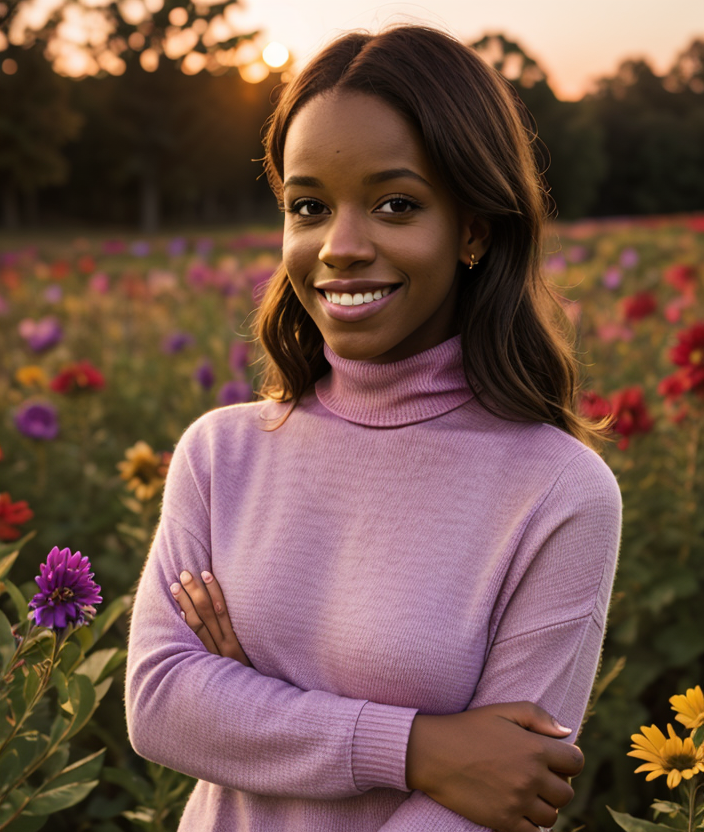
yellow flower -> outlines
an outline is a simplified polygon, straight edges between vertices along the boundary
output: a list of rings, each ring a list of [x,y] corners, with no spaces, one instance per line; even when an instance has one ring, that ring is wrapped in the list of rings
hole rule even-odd
[[[164,469],[162,457],[156,454],[146,442],[139,441],[125,452],[125,460],[117,464],[121,478],[127,481],[127,488],[134,491],[138,500],[145,502],[154,497],[164,484]]]
[[[683,740],[675,734],[672,724],[667,724],[669,739],[655,726],[641,726],[642,735],[638,734],[631,735],[634,750],[627,755],[648,761],[636,769],[635,773],[649,771],[645,781],[649,781],[667,773],[667,788],[674,789],[684,779],[689,780],[700,771],[704,773],[704,746],[695,747],[690,736]]]
[[[693,730],[704,725],[704,695],[700,686],[695,687],[687,690],[685,695],[678,695],[672,696],[669,700],[673,709],[679,714],[674,718],[683,724],[685,728]]]
[[[43,369],[37,365],[28,365],[18,369],[15,374],[15,378],[18,383],[24,387],[29,387],[46,388],[48,385],[48,379]]]

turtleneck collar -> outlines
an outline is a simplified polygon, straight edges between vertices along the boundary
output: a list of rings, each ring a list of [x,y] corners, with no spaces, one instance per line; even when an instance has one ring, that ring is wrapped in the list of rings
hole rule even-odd
[[[455,409],[473,398],[463,371],[460,334],[434,347],[402,360],[383,364],[341,358],[325,344],[324,353],[332,369],[316,383],[315,388],[318,399],[329,411],[350,422],[373,427],[395,427],[429,420]]]

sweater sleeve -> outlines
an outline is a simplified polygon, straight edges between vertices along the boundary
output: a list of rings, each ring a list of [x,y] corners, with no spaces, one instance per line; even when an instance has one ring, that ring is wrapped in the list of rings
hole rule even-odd
[[[211,568],[209,523],[203,482],[192,474],[187,448],[193,433],[187,433],[176,448],[167,479],[161,518],[135,597],[129,636],[126,688],[126,710],[129,738],[137,753],[153,761],[224,787],[275,796],[331,799],[362,794],[370,776],[376,785],[405,790],[405,756],[410,729],[416,710],[353,699],[318,690],[304,690],[223,656],[211,655],[181,618],[168,586],[183,568],[197,574]]]
[[[495,608],[485,666],[469,708],[474,708],[497,703],[531,701],[542,707],[562,724],[574,729],[565,742],[576,742],[600,659],[607,614],[620,545],[622,502],[617,480],[599,456],[587,449],[569,463],[531,517],[520,538]],[[438,804],[422,792],[414,791],[382,828],[383,832],[423,832],[429,828],[441,832],[490,832]]]

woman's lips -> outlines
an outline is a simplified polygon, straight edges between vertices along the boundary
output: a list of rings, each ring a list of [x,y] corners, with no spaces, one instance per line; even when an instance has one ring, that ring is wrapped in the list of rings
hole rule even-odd
[[[394,289],[387,295],[381,299],[357,305],[347,306],[332,303],[327,300],[324,295],[319,292],[317,293],[319,297],[322,306],[329,316],[337,320],[348,322],[362,320],[373,315],[382,309],[390,303],[394,296],[398,293],[399,289]]]

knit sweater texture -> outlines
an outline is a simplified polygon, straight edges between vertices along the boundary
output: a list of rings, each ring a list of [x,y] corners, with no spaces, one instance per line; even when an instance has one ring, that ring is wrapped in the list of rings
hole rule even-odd
[[[473,398],[463,374],[459,335],[409,358],[384,365],[343,359],[324,348],[331,368],[277,430],[265,430],[288,406],[269,401],[219,408],[195,420],[178,441],[167,478],[160,521],[136,596],[129,638],[126,702],[129,737],[139,755],[199,778],[178,828],[184,832],[479,832],[484,829],[405,785],[407,740],[415,714],[448,714],[493,703],[530,700],[575,731],[566,741],[575,741],[597,669],[620,542],[622,500],[616,479],[598,454],[550,424],[508,421],[489,414]],[[235,631],[253,667],[210,653],[182,619],[168,588],[183,570],[211,570],[221,584]]]

